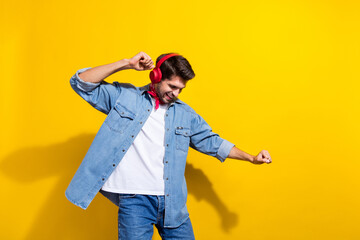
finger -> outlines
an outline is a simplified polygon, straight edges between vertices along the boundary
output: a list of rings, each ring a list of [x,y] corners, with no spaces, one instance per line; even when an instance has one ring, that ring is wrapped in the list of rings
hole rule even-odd
[[[148,70],[152,69],[152,67],[151,63],[143,62],[141,62],[141,66],[143,66],[143,69],[141,70]]]
[[[151,60],[145,59],[144,62],[144,64],[149,65],[150,61]]]
[[[150,70],[151,69],[151,65],[147,65],[145,66],[146,70]]]
[[[269,154],[266,158],[268,161],[268,162],[272,162],[272,159]]]
[[[149,68],[153,65],[149,62],[145,62],[144,65],[148,68]]]
[[[263,163],[267,163],[268,159],[264,158],[263,157],[260,161]]]
[[[153,64],[154,63],[152,59],[149,57],[149,63]]]
[[[144,56],[147,60],[152,60],[150,56],[147,54],[143,52],[142,52]]]
[[[271,163],[273,161],[269,158],[266,158],[265,161],[267,163]]]
[[[144,62],[146,62],[152,59],[147,55],[147,54],[143,52],[139,52],[138,56],[139,54],[139,61]]]
[[[270,163],[270,159],[269,159],[266,157],[262,155],[259,160],[259,162],[264,163]]]
[[[143,52],[139,52],[138,54],[134,56],[134,60],[135,59],[138,61],[140,61],[144,59],[144,53]]]
[[[147,60],[147,56],[144,52],[140,52],[133,58],[135,58],[137,62],[142,63],[146,62]]]
[[[270,158],[270,155],[268,151],[266,150],[262,150],[261,152],[263,156],[268,157],[266,158]]]
[[[155,66],[151,64],[147,65],[146,64],[146,68],[150,70],[154,68]]]
[[[147,59],[146,61],[145,59],[145,64],[147,65],[151,65],[151,59]]]

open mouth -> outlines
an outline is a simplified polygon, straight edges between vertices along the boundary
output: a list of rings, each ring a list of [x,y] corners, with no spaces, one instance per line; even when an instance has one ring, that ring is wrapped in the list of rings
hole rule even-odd
[[[172,97],[167,93],[166,92],[165,97],[166,99],[171,101],[172,99]]]

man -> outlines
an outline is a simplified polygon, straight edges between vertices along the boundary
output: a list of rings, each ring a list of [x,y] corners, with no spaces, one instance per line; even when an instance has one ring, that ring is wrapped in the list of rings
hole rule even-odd
[[[223,162],[226,158],[230,158],[249,161],[255,164],[270,163],[272,159],[266,150],[262,150],[256,157],[242,151],[226,140],[213,133],[209,125],[192,109],[186,104],[178,99],[178,95],[186,86],[188,80],[192,79],[195,75],[189,63],[183,56],[176,54],[164,54],[159,57],[155,68],[152,60],[145,52],[141,52],[130,59],[123,59],[113,63],[91,68],[81,69],[70,80],[71,86],[78,94],[95,108],[108,115],[96,136],[85,157],[66,191],[67,198],[76,205],[86,209],[92,200],[99,191],[119,207],[118,219],[119,223],[119,239],[151,239],[153,234],[153,225],[156,226],[162,239],[194,239],[194,235],[186,205],[187,189],[184,174],[187,154],[189,146],[201,152],[215,157]],[[133,85],[115,82],[110,84],[103,80],[112,74],[125,69],[134,69],[139,71],[152,70],[150,75],[152,83],[144,87],[134,87]]]

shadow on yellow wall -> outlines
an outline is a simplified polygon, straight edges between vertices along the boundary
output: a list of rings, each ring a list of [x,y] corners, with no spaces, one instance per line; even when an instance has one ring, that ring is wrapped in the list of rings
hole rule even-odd
[[[115,239],[117,234],[117,213],[116,206],[107,201],[104,197],[96,198],[89,208],[85,211],[71,204],[66,198],[64,194],[65,190],[91,143],[95,135],[91,134],[83,134],[76,137],[72,138],[66,142],[43,147],[37,147],[21,149],[13,153],[2,160],[0,168],[4,175],[15,181],[25,184],[55,176],[59,177],[57,184],[53,187],[46,202],[33,220],[32,226],[25,238],[29,240],[38,239],[76,239],[76,237],[83,239],[104,239],[106,238]],[[222,226],[222,230],[226,232],[237,225],[238,215],[230,211],[218,196],[214,190],[210,181],[201,169],[195,169],[192,164],[187,164],[186,169],[186,176],[189,194],[193,195],[198,201],[203,200],[207,201],[217,212],[221,220]],[[32,201],[32,197],[43,190],[38,188],[31,196],[24,196],[18,191],[16,198],[22,197],[24,205],[17,208],[31,208]],[[8,198],[15,197],[10,194]]]

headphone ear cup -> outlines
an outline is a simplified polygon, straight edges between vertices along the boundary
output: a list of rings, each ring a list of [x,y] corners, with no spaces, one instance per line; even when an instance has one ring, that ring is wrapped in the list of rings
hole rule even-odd
[[[162,75],[160,68],[156,68],[158,67],[154,68],[150,73],[150,78],[152,83],[159,83],[161,81]]]

